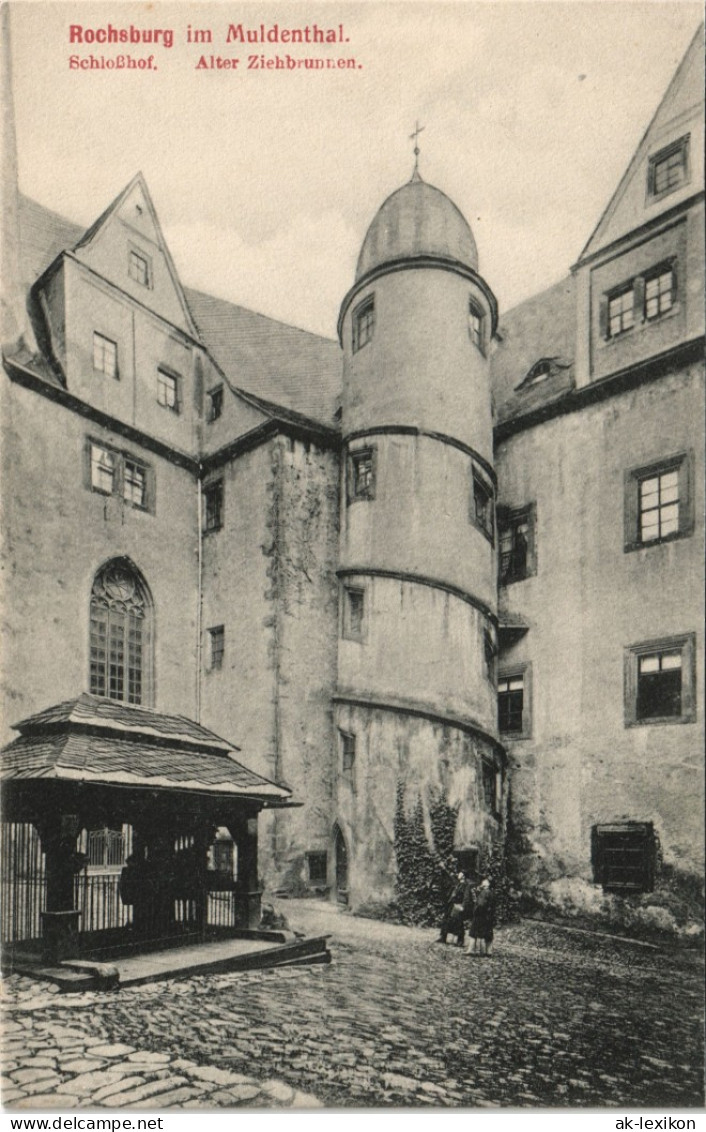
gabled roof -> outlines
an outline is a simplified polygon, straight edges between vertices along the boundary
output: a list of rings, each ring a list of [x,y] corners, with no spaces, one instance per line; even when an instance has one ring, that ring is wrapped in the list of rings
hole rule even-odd
[[[689,122],[704,102],[704,28],[702,24],[695,34],[617,187],[580,255],[578,264],[603,246],[636,228],[634,203],[639,202],[648,219],[651,211],[644,203],[647,183],[645,166],[649,155],[680,135],[689,132]],[[703,152],[697,152],[692,155],[693,180],[681,191],[670,194],[664,201],[651,206],[658,211],[703,188]],[[636,183],[634,200],[629,190]]]
[[[0,776],[3,781],[49,780],[206,793],[230,798],[241,797],[276,806],[290,804],[291,791],[251,771],[233,757],[234,746],[191,720],[84,694],[73,700],[56,705],[16,724],[21,736],[3,749]]]
[[[178,298],[188,330],[195,338],[199,336],[178,275],[145,180],[141,172],[138,172],[105,210],[84,233],[72,249],[77,252],[89,246],[119,211],[128,198],[138,190],[145,205],[156,234],[173,286]]]

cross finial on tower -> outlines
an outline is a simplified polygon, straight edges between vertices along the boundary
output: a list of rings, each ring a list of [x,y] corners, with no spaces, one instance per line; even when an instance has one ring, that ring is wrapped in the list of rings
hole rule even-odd
[[[415,161],[412,180],[419,179],[418,164],[418,159],[420,152],[418,142],[419,134],[426,128],[419,125],[418,121],[415,121],[415,131],[409,136],[410,140],[414,140],[415,144],[414,149]]]

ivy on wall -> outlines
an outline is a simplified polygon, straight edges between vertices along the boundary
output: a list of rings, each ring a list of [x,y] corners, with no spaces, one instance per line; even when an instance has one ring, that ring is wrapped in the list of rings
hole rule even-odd
[[[404,783],[398,782],[396,797],[394,828],[394,845],[397,863],[396,880],[396,902],[399,918],[404,923],[429,926],[438,924],[443,914],[456,868],[453,850],[458,808],[449,806],[440,791],[430,799],[429,814],[433,845],[428,842],[424,818],[424,808],[420,797],[410,813],[406,813],[404,803]]]

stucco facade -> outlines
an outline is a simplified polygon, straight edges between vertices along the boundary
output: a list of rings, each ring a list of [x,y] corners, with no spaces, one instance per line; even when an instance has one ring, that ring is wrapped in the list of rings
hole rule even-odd
[[[499,312],[469,226],[453,202],[415,175],[382,204],[362,240],[356,275],[342,301],[337,344],[181,286],[146,185],[139,174],[86,232],[14,193],[5,214],[11,258],[6,284],[3,402],[4,726],[85,690],[190,716],[234,743],[251,769],[290,788],[301,806],[265,817],[260,834],[260,873],[271,891],[325,891],[356,906],[395,899],[397,814],[419,812],[431,843],[431,808],[441,800],[454,817],[453,851],[486,865],[508,836],[510,882],[535,894],[567,894],[591,911],[628,897],[641,909],[660,901],[678,879],[692,885],[703,871],[703,145],[702,61],[697,36],[605,212],[568,278],[510,312]],[[101,651],[98,582],[109,562],[135,581],[148,600],[149,632]],[[610,850],[625,873],[637,828],[652,857],[622,888],[601,863]]]

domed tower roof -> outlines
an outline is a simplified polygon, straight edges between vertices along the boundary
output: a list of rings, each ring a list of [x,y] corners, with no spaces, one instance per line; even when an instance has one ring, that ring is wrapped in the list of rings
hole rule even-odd
[[[476,245],[470,226],[454,203],[441,191],[423,181],[416,172],[412,179],[389,196],[379,209],[368,230],[357,263],[356,282],[373,269],[388,262],[417,257],[436,256],[455,261],[473,270],[478,271],[478,255]]]

